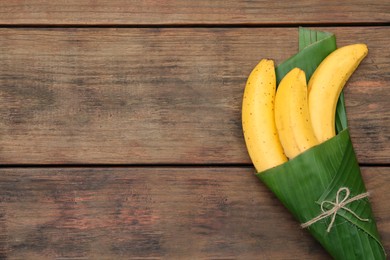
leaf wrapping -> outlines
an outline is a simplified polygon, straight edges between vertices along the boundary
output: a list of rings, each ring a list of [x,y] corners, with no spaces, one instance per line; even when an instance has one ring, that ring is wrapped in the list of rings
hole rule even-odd
[[[324,200],[335,201],[337,191],[343,187],[347,187],[351,192],[351,197],[367,192],[366,190],[352,145],[347,128],[333,138],[309,150],[286,163],[256,175],[278,198],[300,223],[304,223],[318,216],[321,212],[321,204]],[[338,210],[333,227],[328,234],[327,229],[330,223],[330,217],[319,221],[308,227],[309,231],[335,259],[385,259],[385,254],[382,246],[368,198],[364,198],[350,203],[345,206],[362,218],[368,218],[369,222],[361,221],[349,212],[343,209]]]

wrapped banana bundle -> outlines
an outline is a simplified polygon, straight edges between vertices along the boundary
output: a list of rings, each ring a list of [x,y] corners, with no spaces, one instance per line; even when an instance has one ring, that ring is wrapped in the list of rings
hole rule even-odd
[[[376,225],[369,201],[369,194],[365,187],[349,134],[342,90],[347,81],[368,53],[366,44],[354,44],[337,48],[335,36],[330,33],[299,28],[299,52],[275,68],[273,60],[265,59],[261,60],[248,77],[243,97],[242,112],[242,125],[248,153],[256,169],[256,176],[268,187],[299,222],[301,227],[307,229],[312,235],[329,253],[335,259],[385,259],[386,255]]]

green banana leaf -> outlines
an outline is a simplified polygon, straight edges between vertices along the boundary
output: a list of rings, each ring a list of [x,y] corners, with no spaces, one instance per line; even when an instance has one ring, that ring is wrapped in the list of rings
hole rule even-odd
[[[327,203],[323,210],[320,204],[327,202],[336,202],[339,189],[348,188],[351,193],[349,198],[366,193],[366,190],[347,127],[347,121],[343,96],[342,95],[337,106],[336,119],[337,135],[323,143],[308,150],[289,161],[276,167],[256,174],[259,179],[268,187],[300,223],[305,223],[315,218],[325,210],[329,210],[333,207]],[[379,236],[375,221],[368,198],[365,197],[349,203],[335,213],[334,221],[331,225],[332,216],[328,216],[310,225],[307,229],[312,235],[329,253],[335,259],[386,259],[386,255]],[[322,60],[331,52],[336,49],[336,40],[334,34],[299,28],[299,52],[276,68],[278,81],[294,67],[298,67],[305,71],[308,79]]]
[[[326,201],[335,201],[337,191],[344,186],[350,189],[352,197],[366,192],[349,134],[348,128],[333,138],[313,148],[284,164],[261,173],[256,174],[258,178],[264,182],[301,224],[313,219],[321,213],[321,202]],[[370,221],[362,221],[347,211],[342,209],[338,211],[332,228],[327,232],[331,217],[326,218],[315,223],[308,227],[308,231],[318,240],[334,259],[385,259],[385,253],[377,229],[368,199],[364,198],[353,202],[345,206],[361,217]]]
[[[336,49],[336,40],[335,35],[325,32],[314,31],[300,27],[299,30],[299,52],[285,61],[276,68],[276,72],[277,86],[283,77],[293,68],[297,67],[305,71],[307,82],[311,76],[314,72],[323,59]]]

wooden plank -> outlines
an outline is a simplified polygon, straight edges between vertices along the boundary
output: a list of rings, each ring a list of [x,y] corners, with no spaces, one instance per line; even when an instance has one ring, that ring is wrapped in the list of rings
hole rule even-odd
[[[148,0],[144,1],[106,0],[91,1],[63,0],[58,1],[42,0],[22,0],[14,1],[0,0],[0,23],[5,25],[24,24],[44,24],[75,25],[86,24],[106,24],[111,25],[124,24],[128,25],[159,24],[267,24],[337,23],[384,23],[390,21],[390,5],[388,1],[383,0],[369,1],[371,0],[318,1],[314,2],[310,0],[293,1],[285,1],[281,0],[273,1],[217,0],[212,1],[202,0],[192,1],[188,0],[174,1],[170,0],[160,1]]]
[[[297,29],[259,28],[180,28],[86,29],[14,29],[0,29],[0,163],[6,164],[75,163],[120,163],[124,164],[173,163],[250,163],[243,140],[240,114],[242,94],[247,75],[262,57],[274,58],[278,63],[297,52]],[[323,28],[336,33],[339,45],[361,42],[367,43],[370,49],[369,55],[352,77],[346,89],[346,102],[351,133],[359,161],[363,163],[388,163],[390,159],[390,108],[388,87],[390,83],[390,60],[387,54],[390,31],[389,27],[352,27],[348,28]]]
[[[266,188],[253,174],[252,168],[211,168],[203,167],[197,168],[152,168],[137,168],[13,168],[0,170],[0,254],[2,259],[106,259],[290,259],[330,259],[325,252],[291,216]],[[390,249],[390,167],[370,168],[362,169],[367,188],[371,193],[370,199],[384,245],[388,253]]]

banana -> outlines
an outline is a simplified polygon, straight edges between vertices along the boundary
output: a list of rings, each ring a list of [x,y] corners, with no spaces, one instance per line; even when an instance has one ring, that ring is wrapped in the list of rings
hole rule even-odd
[[[287,157],[291,159],[303,152],[319,143],[314,134],[310,119],[307,97],[307,88],[305,72],[298,68],[293,68],[281,81],[276,92],[275,103],[275,120],[277,129],[282,146]]]
[[[335,114],[337,102],[340,94],[345,84],[360,63],[368,53],[368,47],[364,44],[355,44],[342,47],[334,51],[323,60],[313,74],[308,84],[309,98],[308,96],[309,107],[309,111],[314,132],[319,142],[323,142],[332,137],[335,136]]]
[[[242,107],[242,125],[248,153],[258,173],[281,164],[287,161],[287,159],[283,152],[283,149],[279,140],[275,124],[274,113],[274,101],[276,89],[276,78],[274,64],[272,60],[262,59],[249,75],[244,92]]]

